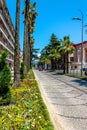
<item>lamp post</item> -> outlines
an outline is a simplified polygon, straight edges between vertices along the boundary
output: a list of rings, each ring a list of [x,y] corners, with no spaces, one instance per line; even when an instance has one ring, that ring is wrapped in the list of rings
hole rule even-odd
[[[71,19],[74,20],[78,20],[82,21],[82,25],[81,38],[81,43],[82,41],[81,46],[81,75],[82,77],[83,64],[83,32],[84,26],[83,28],[84,24],[84,16],[82,11],[80,10],[79,10],[82,17],[81,18],[75,17]]]

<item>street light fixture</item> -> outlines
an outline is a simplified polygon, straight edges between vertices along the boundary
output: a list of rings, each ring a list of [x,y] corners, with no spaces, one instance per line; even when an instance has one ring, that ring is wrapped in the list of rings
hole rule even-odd
[[[84,27],[83,29],[84,23],[84,16],[82,11],[80,10],[79,10],[81,14],[82,18],[76,17],[72,18],[72,20],[78,20],[82,21],[82,25],[81,38],[81,43],[82,41],[81,46],[81,75],[82,77],[83,65],[83,31]]]
[[[75,18],[72,18],[72,20],[80,20],[81,22],[81,19],[77,17],[73,17]]]

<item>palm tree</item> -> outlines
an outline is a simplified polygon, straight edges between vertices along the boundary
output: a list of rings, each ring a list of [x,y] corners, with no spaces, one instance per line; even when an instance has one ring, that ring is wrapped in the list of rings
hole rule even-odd
[[[20,50],[19,37],[19,30],[20,16],[20,0],[17,0],[16,3],[16,21],[15,34],[15,42],[14,46],[15,44],[14,55],[14,86],[17,87],[19,86],[20,80]]]
[[[55,34],[52,34],[50,38],[50,40],[49,44],[42,49],[41,54],[40,63],[45,64],[47,65],[47,69],[48,68],[48,64],[51,63],[51,69],[56,69],[57,67],[58,61],[60,57],[60,55],[58,51],[60,47],[60,42],[57,38]]]
[[[57,67],[58,62],[60,58],[60,55],[58,49],[59,51],[60,46],[60,42],[57,38],[55,34],[52,34],[50,39],[50,43],[42,49],[41,54],[41,56],[40,60],[43,64],[47,64],[51,62],[51,69],[56,69]]]
[[[31,3],[30,1],[26,0],[26,7],[24,11],[25,17],[25,27],[24,42],[24,61],[25,69],[25,73],[27,73],[28,69],[27,71],[27,67],[31,68],[31,51],[32,49],[31,50],[32,44],[31,46],[32,42],[32,38],[31,34],[33,33],[35,25],[35,21],[37,14],[37,12],[35,8],[36,7],[36,3]]]
[[[29,7],[28,0],[25,0],[25,11],[24,9],[23,14],[25,14],[25,18],[24,23],[25,27],[24,25],[24,41],[23,54],[24,68],[24,74],[27,74],[28,69],[27,71],[28,63],[28,39],[29,41],[28,36],[28,13]]]
[[[50,63],[50,60],[48,56],[49,56],[49,52],[47,52],[51,50],[49,50],[49,46],[50,45],[46,46],[42,49],[41,54],[39,61],[39,62],[42,66],[44,68],[46,64],[47,67],[45,69],[48,69],[48,64]]]
[[[67,60],[66,62],[67,66],[67,70],[66,68],[67,72],[68,74],[69,68],[69,63],[68,65],[69,61],[68,62],[69,58],[69,54],[73,54],[71,53],[75,52],[75,48],[72,44],[72,42],[71,42],[69,37],[67,36],[65,36],[63,42],[62,40],[62,45],[60,49],[61,54],[65,55],[64,56],[64,70],[65,68],[65,60]],[[65,74],[65,69],[64,72]],[[65,58],[66,58],[67,59],[65,59]]]
[[[29,6],[30,8],[29,9],[29,13],[27,14],[29,14],[28,18],[30,22],[29,27],[29,33],[28,31],[29,35],[29,39],[30,43],[29,41],[30,53],[30,60],[29,58],[30,62],[30,69],[32,66],[31,67],[32,55],[32,48],[34,44],[34,39],[32,35],[34,31],[35,27],[35,24],[36,18],[38,14],[36,8],[36,2],[32,3],[31,1]]]
[[[51,51],[51,55],[50,53],[48,57],[49,57],[49,60],[50,58],[52,63],[53,61],[52,69],[56,69],[57,62],[60,58],[60,54],[57,49],[58,48],[54,49],[54,47]]]

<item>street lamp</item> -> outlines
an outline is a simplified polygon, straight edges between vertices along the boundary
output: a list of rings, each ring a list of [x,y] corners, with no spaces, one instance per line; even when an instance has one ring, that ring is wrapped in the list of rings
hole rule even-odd
[[[74,20],[78,20],[82,21],[82,25],[81,38],[81,43],[82,41],[81,46],[81,75],[82,77],[83,64],[83,31],[84,27],[83,29],[84,23],[84,16],[82,11],[80,10],[79,10],[81,14],[82,18],[75,17],[71,19]]]

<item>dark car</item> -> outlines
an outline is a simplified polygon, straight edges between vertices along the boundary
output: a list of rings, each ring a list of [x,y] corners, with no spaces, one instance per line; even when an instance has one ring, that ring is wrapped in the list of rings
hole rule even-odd
[[[85,75],[87,75],[87,68],[85,68]]]
[[[84,71],[85,71],[86,68],[81,69]]]

